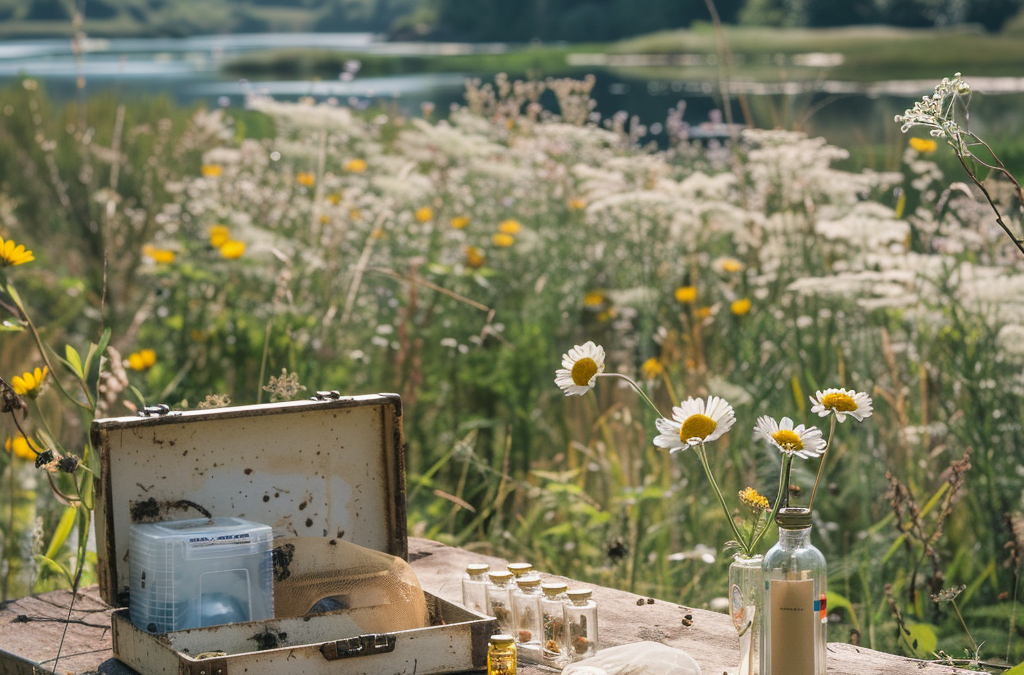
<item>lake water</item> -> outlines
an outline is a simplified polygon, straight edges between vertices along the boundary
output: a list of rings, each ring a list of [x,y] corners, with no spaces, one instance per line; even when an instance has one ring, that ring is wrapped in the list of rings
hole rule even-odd
[[[500,53],[510,48],[504,44],[423,43],[385,42],[370,33],[258,34],[197,36],[187,38],[87,39],[81,60],[76,58],[67,39],[8,41],[0,45],[0,86],[24,74],[41,80],[52,98],[62,102],[77,97],[76,79],[83,76],[87,93],[113,92],[125,98],[166,94],[182,104],[243,105],[246,95],[255,91],[290,101],[307,95],[319,99],[333,98],[348,105],[365,106],[384,100],[396,103],[407,112],[416,115],[424,101],[433,103],[440,112],[461,101],[466,77],[491,77],[493,73],[406,74],[381,78],[341,74],[336,79],[241,81],[223,74],[223,65],[239,55],[270,49],[308,47],[357,53],[406,55]],[[732,82],[732,98],[745,97],[757,126],[801,128],[847,147],[855,143],[884,143],[900,136],[892,117],[932,90],[935,80],[856,83],[821,80],[810,82]],[[649,63],[651,57],[576,55],[574,65],[598,76],[594,92],[598,112],[605,118],[624,110],[658,131],[669,110],[683,100],[686,105],[685,120],[697,130],[720,105],[717,83],[688,79],[686,63]],[[965,73],[977,92],[986,92],[986,117],[1003,135],[1023,133],[1020,111],[1024,105],[1024,78],[974,78]],[[661,65],[666,77],[639,79],[623,74],[628,65]],[[743,122],[738,103],[732,107],[736,121]]]

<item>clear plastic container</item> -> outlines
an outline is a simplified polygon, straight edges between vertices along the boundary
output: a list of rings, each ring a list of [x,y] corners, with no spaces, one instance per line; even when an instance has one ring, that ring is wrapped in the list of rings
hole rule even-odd
[[[487,588],[487,614],[496,618],[498,623],[497,632],[503,634],[514,635],[514,617],[511,602],[511,591],[513,587],[513,576],[511,572],[505,571],[491,571],[488,576],[490,582]]]
[[[524,575],[518,579],[518,586],[512,593],[512,604],[516,631],[514,635],[519,646],[537,651],[540,647],[543,630],[541,618],[541,578],[537,575]]]
[[[577,661],[595,655],[597,650],[598,632],[597,602],[592,599],[592,592],[588,589],[573,589],[566,592],[568,600],[564,606],[564,615],[568,633],[567,642],[568,657],[570,661]]]
[[[764,620],[761,655],[761,675],[824,675],[826,670],[827,613],[826,596],[826,561],[820,551],[811,544],[811,512],[805,508],[785,508],[778,511],[779,541],[765,554],[762,566],[765,581]]]
[[[487,588],[490,582],[487,575],[490,569],[489,565],[476,563],[467,565],[462,581],[462,595],[463,605],[467,608],[483,614],[487,614]]]
[[[214,518],[139,524],[131,524],[129,532],[129,577],[130,595],[129,614],[133,625],[152,634],[240,622],[274,618],[272,567],[272,532],[269,526],[236,518]]]
[[[562,582],[546,582],[541,585],[542,592],[541,605],[542,627],[543,631],[542,640],[542,662],[558,669],[568,664],[567,636],[564,605],[567,601],[566,591],[568,586]]]

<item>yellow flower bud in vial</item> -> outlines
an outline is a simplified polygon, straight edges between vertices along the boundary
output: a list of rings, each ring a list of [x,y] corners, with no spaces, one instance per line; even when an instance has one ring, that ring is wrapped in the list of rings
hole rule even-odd
[[[487,670],[488,675],[516,675],[517,651],[513,636],[505,634],[492,635],[488,649]]]

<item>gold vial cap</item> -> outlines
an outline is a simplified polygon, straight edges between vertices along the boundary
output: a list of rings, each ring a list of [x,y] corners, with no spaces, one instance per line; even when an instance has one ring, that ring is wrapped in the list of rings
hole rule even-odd
[[[533,567],[532,563],[522,562],[510,563],[507,567],[510,572],[518,578],[532,571]]]
[[[563,582],[546,582],[541,585],[543,593],[550,598],[566,592],[568,586]]]
[[[504,584],[511,580],[513,576],[511,572],[498,570],[489,572],[488,576],[491,582],[498,584]]]
[[[490,636],[490,644],[500,648],[507,648],[514,645],[515,641],[513,636],[505,634],[498,634]]]
[[[532,576],[524,576],[517,579],[517,583],[520,588],[533,588],[541,586],[542,581],[540,577],[531,575]]]
[[[584,603],[592,597],[592,589],[585,589],[575,588],[567,591],[567,595],[572,602],[577,603]]]
[[[466,566],[466,572],[471,575],[475,576],[485,574],[490,570],[489,564],[473,563]]]

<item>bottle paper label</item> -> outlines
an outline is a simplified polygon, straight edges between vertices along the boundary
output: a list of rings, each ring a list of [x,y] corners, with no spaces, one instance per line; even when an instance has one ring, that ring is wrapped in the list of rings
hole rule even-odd
[[[780,580],[770,580],[771,672],[789,675],[815,675],[815,650],[814,631],[816,615],[814,611],[814,580]]]

